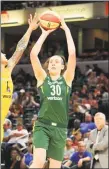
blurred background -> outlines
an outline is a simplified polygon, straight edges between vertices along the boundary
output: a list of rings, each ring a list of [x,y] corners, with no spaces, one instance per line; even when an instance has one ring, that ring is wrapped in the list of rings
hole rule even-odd
[[[49,10],[55,11],[59,14],[63,15],[71,31],[76,47],[77,61],[77,65],[76,69],[75,78],[72,84],[72,91],[69,104],[69,112],[68,137],[73,136],[72,131],[76,129],[82,129],[79,131],[82,134],[80,139],[84,139],[89,131],[93,128],[87,127],[83,129],[80,126],[81,123],[89,122],[93,122],[93,117],[97,111],[101,111],[106,115],[107,125],[109,120],[109,107],[108,103],[109,99],[109,78],[108,69],[109,47],[109,43],[108,39],[109,35],[108,31],[108,23],[109,9],[108,11],[109,2],[92,2],[68,1],[1,1],[1,48],[3,53],[6,53],[7,58],[9,59],[15,51],[17,43],[27,30],[28,26],[27,20],[30,13],[34,14],[36,11],[39,16],[43,12]],[[19,62],[12,72],[12,77],[14,84],[14,89],[12,103],[10,107],[6,121],[4,124],[4,143],[9,144],[10,139],[8,138],[9,134],[6,130],[11,130],[11,132],[15,130],[19,130],[19,125],[24,133],[24,138],[17,138],[14,145],[20,145],[17,150],[14,146],[14,150],[10,147],[8,153],[6,149],[4,151],[4,145],[3,143],[2,156],[2,167],[9,168],[12,164],[13,155],[12,153],[16,151],[16,156],[20,156],[20,160],[18,160],[17,166],[20,166],[22,168],[21,164],[25,153],[30,153],[32,158],[32,132],[34,121],[37,120],[37,117],[40,106],[40,100],[37,88],[37,82],[34,76],[32,68],[30,62],[30,52],[34,44],[37,40],[41,34],[41,30],[39,29],[32,33],[28,46]],[[67,46],[64,32],[60,29],[58,29],[50,35],[45,42],[38,57],[42,64],[50,57],[55,54],[63,55],[67,61],[68,57]],[[22,165],[25,165],[25,168],[28,168],[29,164],[23,164]],[[9,154],[4,159],[4,153]],[[20,148],[20,154],[18,153]],[[22,151],[23,155],[20,155]],[[25,144],[20,144],[23,142]]]

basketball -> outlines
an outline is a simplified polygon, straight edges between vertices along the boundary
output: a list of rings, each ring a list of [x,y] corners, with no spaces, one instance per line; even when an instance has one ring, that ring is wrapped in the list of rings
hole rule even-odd
[[[40,26],[46,30],[57,29],[60,25],[60,19],[59,15],[55,12],[51,11],[47,11],[43,13],[42,13],[39,18],[40,22]]]

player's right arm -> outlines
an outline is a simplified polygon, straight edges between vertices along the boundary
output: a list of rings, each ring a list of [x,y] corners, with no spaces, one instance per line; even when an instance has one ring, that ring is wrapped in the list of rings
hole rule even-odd
[[[39,84],[43,83],[43,82],[47,75],[43,68],[42,67],[42,66],[38,57],[38,55],[44,42],[47,37],[53,30],[49,30],[47,31],[42,28],[40,29],[42,29],[42,33],[38,40],[37,41],[32,49],[30,54],[30,58],[33,69],[35,76],[38,81],[38,83],[41,83]]]

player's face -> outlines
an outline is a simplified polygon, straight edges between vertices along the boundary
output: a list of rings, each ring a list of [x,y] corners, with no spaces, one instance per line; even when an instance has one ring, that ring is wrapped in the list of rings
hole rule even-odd
[[[1,64],[7,64],[8,62],[8,61],[5,56],[5,54],[1,53]]]
[[[62,73],[61,72],[64,68],[64,66],[62,58],[59,56],[52,56],[49,61],[48,68],[50,74],[55,75]]]

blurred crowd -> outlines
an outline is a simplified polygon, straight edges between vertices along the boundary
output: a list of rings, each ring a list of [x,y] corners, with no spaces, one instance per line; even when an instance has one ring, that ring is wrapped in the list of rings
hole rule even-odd
[[[14,90],[12,99],[12,103],[9,110],[8,115],[4,124],[4,137],[2,145],[2,164],[4,164],[6,169],[17,169],[28,168],[31,163],[33,158],[32,149],[32,131],[34,123],[37,119],[38,113],[40,106],[40,101],[37,86],[36,88],[37,83],[36,79],[29,74],[25,73],[22,69],[14,76],[13,74],[12,78],[14,83]],[[106,115],[107,125],[109,118],[109,107],[108,103],[109,99],[109,87],[108,89],[109,78],[108,74],[107,74],[95,64],[91,67],[87,64],[83,75],[78,67],[76,67],[75,78],[72,84],[72,91],[69,104],[69,110],[68,137],[66,141],[65,153],[63,158],[63,162],[69,159],[74,152],[78,151],[79,141],[84,141],[83,144],[87,141],[90,131],[96,127],[93,120],[94,115],[98,112],[102,112]]]
[[[47,59],[48,58],[54,55],[58,55],[65,56],[66,61],[68,59],[67,55],[68,56],[67,46],[65,42],[64,43],[62,42],[55,41],[55,44],[54,41],[51,42],[45,43],[41,49],[41,50],[38,57],[39,57],[42,63],[44,63]],[[95,49],[86,50],[80,55],[77,54],[77,61],[85,61],[102,60],[108,60],[109,55],[109,51],[106,49],[97,49],[99,48]],[[30,41],[28,45],[28,47],[25,51],[22,58],[21,59],[19,63],[20,64],[29,64],[30,62],[30,55],[29,57],[30,52],[33,47],[35,43],[35,41]],[[14,52],[16,48],[17,43],[13,43],[15,44],[8,50],[7,57],[10,58]]]
[[[83,61],[87,60],[85,61],[90,60],[108,60],[109,54],[109,50],[107,49],[95,48],[97,49],[90,49],[84,50],[84,51],[79,57],[78,55],[79,59],[79,60]]]
[[[48,45],[47,43],[43,45],[40,52],[38,57],[40,58],[41,63],[45,63],[46,60],[50,57],[54,55],[58,55],[65,56],[66,58],[67,54],[67,49],[65,44],[64,43],[60,43],[56,41],[55,43],[53,42],[49,42],[49,47],[48,49]],[[29,64],[30,62],[30,52],[33,47],[35,43],[35,41],[31,41],[33,42],[29,42],[28,46],[23,55],[19,63],[20,64]],[[16,48],[17,43],[15,43],[9,50],[8,54],[7,52],[7,57],[10,58],[14,52]],[[67,58],[66,59],[67,61]]]

